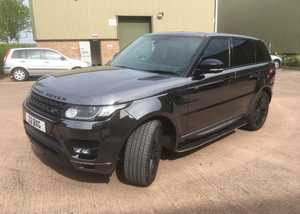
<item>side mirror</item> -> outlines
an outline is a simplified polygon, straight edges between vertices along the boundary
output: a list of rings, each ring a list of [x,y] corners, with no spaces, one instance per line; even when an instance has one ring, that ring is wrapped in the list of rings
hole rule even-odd
[[[119,54],[119,52],[115,53],[112,57],[105,65],[111,65],[111,63]]]
[[[114,54],[112,58],[113,59],[115,59],[119,54],[119,52],[118,52]]]
[[[63,61],[65,61],[67,59],[63,56],[62,56],[59,58]]]
[[[198,65],[196,69],[196,73],[200,73],[198,72],[205,73],[219,73],[223,71],[224,71],[225,66],[223,62],[217,59],[211,58],[203,60],[199,65]]]

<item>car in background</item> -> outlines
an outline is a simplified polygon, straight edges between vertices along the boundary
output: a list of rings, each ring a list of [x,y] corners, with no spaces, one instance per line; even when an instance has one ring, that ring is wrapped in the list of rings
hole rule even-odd
[[[77,69],[90,66],[88,64],[79,60],[72,59],[55,50],[47,48],[19,48],[15,49],[11,49],[6,55],[4,59],[4,74],[10,74],[12,78],[16,81],[23,81],[27,80],[30,76],[40,76],[52,74],[59,73],[64,70],[68,70]]]
[[[281,67],[283,59],[282,61],[282,58],[276,55],[271,55],[271,58],[274,63],[276,69],[279,69]]]

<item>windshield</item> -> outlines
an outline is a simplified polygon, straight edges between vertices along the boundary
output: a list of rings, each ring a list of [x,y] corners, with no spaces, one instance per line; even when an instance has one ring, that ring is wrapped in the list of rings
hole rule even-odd
[[[202,37],[180,36],[158,35],[147,35],[142,37],[141,37],[132,43],[119,54],[112,62],[112,66],[123,67],[139,70],[143,70],[158,73],[166,73],[170,74],[179,75],[183,73],[190,64],[195,56],[198,49],[202,41]]]

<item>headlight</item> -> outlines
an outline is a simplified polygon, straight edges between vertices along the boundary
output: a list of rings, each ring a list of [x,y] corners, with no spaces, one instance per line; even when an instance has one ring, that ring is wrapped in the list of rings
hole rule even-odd
[[[89,119],[93,119],[97,117],[107,117],[111,115],[116,111],[125,107],[126,107],[126,104],[121,104],[123,105],[102,106],[103,107],[95,106],[73,106],[66,110],[65,113],[65,117],[71,119],[81,119],[85,120]]]

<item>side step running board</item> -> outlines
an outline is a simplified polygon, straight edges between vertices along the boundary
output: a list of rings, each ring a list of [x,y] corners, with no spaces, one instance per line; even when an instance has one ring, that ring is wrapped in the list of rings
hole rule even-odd
[[[224,136],[229,134],[235,130],[236,129],[244,126],[247,124],[245,120],[244,119],[240,119],[233,123],[229,126],[227,126],[219,130],[215,131],[210,134],[206,135],[200,134],[198,138],[192,140],[188,140],[183,142],[179,144],[176,150],[176,152],[183,153],[181,152],[186,152],[200,147],[204,145],[208,144]]]

